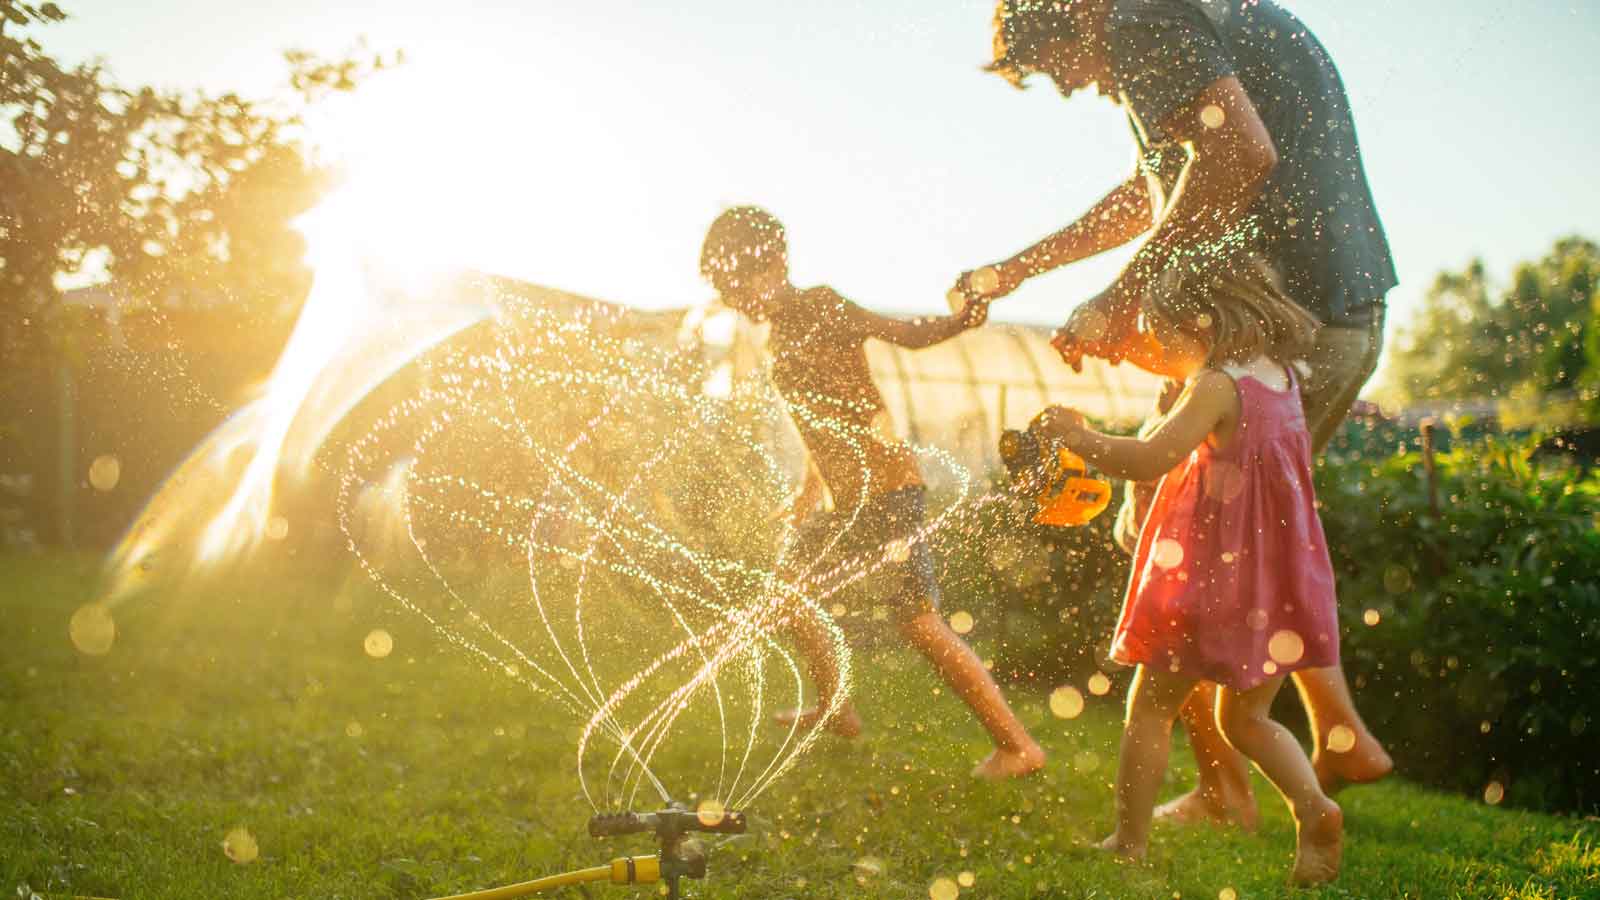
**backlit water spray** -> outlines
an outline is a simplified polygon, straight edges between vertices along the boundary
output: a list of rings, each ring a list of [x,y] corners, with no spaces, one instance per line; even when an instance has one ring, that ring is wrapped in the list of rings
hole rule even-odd
[[[387,408],[363,412],[374,424],[334,453],[339,525],[358,564],[382,592],[491,671],[529,687],[569,713],[575,722],[577,777],[593,809],[633,808],[643,788],[652,804],[695,797],[706,816],[746,806],[816,742],[823,723],[770,727],[774,708],[804,705],[802,670],[786,649],[785,624],[794,615],[816,616],[833,639],[844,683],[833,703],[849,696],[850,655],[830,611],[844,588],[870,578],[906,548],[893,546],[822,569],[815,561],[781,559],[789,526],[770,520],[791,491],[791,465],[776,449],[786,409],[767,380],[714,378],[697,352],[682,350],[648,319],[596,304],[551,304],[488,278],[416,267],[377,266],[354,236],[360,233],[348,196],[338,194],[305,218],[316,279],[291,337],[260,394],[210,434],[160,487],[109,558],[106,593],[96,609],[107,619],[156,575],[194,573],[244,556],[270,533],[279,481],[305,481],[330,433],[381,384],[399,373],[411,390]],[[846,422],[824,422],[846,441],[876,439]],[[952,468],[966,496],[967,476],[947,458],[930,449],[922,454]],[[948,512],[931,520],[920,540],[942,527]]]

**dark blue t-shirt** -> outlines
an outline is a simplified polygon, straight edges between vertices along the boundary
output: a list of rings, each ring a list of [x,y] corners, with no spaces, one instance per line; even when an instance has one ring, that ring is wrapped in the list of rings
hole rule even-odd
[[[1249,239],[1282,267],[1291,296],[1328,325],[1364,324],[1397,280],[1388,244],[1365,177],[1346,91],[1327,51],[1300,21],[1271,0],[1114,0],[1107,22],[1108,47],[1115,86],[1139,143],[1141,169],[1150,177],[1156,208],[1160,210],[1188,159],[1185,150],[1161,131],[1160,125],[1218,78],[1235,75],[1249,96],[1274,143],[1279,162],[1246,220]]]

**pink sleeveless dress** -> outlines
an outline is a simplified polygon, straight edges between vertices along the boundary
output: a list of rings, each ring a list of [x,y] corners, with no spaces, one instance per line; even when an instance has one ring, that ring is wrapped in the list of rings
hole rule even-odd
[[[1313,491],[1311,442],[1293,372],[1287,389],[1278,392],[1250,375],[1234,378],[1242,409],[1234,440],[1220,451],[1206,441],[1162,479],[1138,539],[1130,581],[1110,656],[1119,663],[1147,665],[1243,691],[1291,670],[1335,666],[1339,659],[1334,577]]]

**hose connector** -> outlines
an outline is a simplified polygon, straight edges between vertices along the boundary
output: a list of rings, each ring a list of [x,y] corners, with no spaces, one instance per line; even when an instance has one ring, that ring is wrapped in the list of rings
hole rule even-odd
[[[611,884],[655,883],[660,880],[661,868],[659,857],[652,855],[647,856],[620,857],[611,861]]]

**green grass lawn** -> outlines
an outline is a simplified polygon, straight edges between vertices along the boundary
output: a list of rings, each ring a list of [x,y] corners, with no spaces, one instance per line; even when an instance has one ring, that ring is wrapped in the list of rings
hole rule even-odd
[[[0,559],[0,894],[129,898],[424,898],[513,882],[649,850],[648,840],[601,845],[584,833],[589,813],[575,777],[575,721],[542,699],[483,669],[363,587],[257,565],[258,575],[150,598],[119,613],[117,641],[105,656],[83,656],[68,641],[68,618],[94,595],[92,559]],[[999,787],[972,782],[966,772],[986,748],[980,728],[917,661],[899,652],[858,654],[857,696],[870,731],[856,744],[824,743],[750,808],[751,833],[714,846],[709,881],[689,884],[700,897],[926,897],[932,880],[970,872],[975,884],[962,897],[1183,898],[1600,898],[1600,829],[1595,822],[1531,814],[1422,789],[1397,779],[1344,792],[1348,839],[1345,872],[1335,885],[1305,892],[1284,886],[1292,850],[1291,826],[1281,803],[1259,782],[1265,824],[1257,835],[1158,828],[1148,864],[1121,865],[1087,846],[1110,828],[1118,698],[1094,698],[1085,714],[1068,722],[1050,717],[1043,686],[1013,686],[1010,693],[1053,757],[1042,777]],[[235,863],[223,848],[235,828],[247,829],[259,849],[253,863]],[[362,652],[362,638],[380,624],[395,635],[395,651],[381,660]],[[648,896],[652,888],[599,886],[558,896]],[[1178,740],[1169,790],[1189,782],[1193,764]]]

